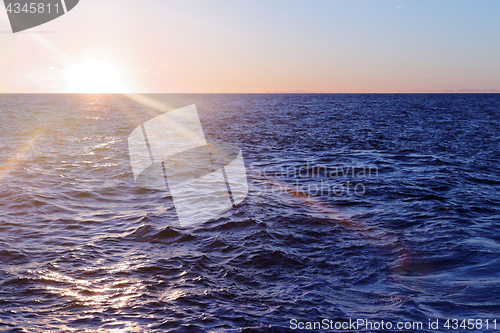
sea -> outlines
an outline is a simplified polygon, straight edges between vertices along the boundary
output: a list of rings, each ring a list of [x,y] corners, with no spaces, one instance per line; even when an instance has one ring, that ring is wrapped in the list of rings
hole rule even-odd
[[[161,94],[143,95],[1,94],[0,99],[0,331],[5,332],[441,332],[498,332],[500,328],[500,94]],[[135,128],[161,114],[195,104],[208,142],[226,141],[240,146],[246,170],[249,193],[242,202],[218,216],[195,225],[180,226],[171,193],[137,186],[131,167],[128,137]]]

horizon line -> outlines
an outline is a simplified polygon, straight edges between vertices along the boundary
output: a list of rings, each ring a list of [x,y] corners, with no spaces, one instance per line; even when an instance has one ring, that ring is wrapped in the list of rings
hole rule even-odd
[[[134,95],[141,94],[496,94],[500,93],[500,90],[488,89],[490,90],[456,90],[434,91],[415,91],[397,92],[399,91],[391,92],[311,92],[303,91],[281,92],[266,91],[264,92],[120,92],[98,93],[56,92],[0,92],[0,95],[15,94],[47,94],[70,95],[126,95],[130,94]]]

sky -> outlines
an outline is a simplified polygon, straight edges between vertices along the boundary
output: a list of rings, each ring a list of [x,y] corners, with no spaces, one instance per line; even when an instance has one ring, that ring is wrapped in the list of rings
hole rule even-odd
[[[81,0],[73,10],[55,20],[23,32],[12,34],[4,6],[0,7],[0,92],[40,93],[89,92],[84,90],[98,86],[104,92],[158,93],[277,93],[470,92],[500,92],[500,0],[471,1],[457,0],[300,0]]]

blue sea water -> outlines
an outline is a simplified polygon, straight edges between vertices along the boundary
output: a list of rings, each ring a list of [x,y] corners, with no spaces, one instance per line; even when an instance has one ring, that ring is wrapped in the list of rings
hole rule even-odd
[[[116,95],[4,95],[0,95],[0,331],[13,332],[292,332],[290,321],[357,320],[424,323],[422,330],[402,330],[409,332],[452,332],[443,326],[447,319],[483,319],[482,326],[457,331],[494,332],[500,330],[500,94],[189,94],[132,96]],[[195,227],[179,227],[170,193],[140,188],[134,182],[126,139],[133,129],[161,113],[196,103],[208,141],[231,141],[241,146],[248,173],[249,195],[240,205]],[[439,329],[427,327],[428,319],[441,321]],[[491,325],[496,318],[498,330]]]

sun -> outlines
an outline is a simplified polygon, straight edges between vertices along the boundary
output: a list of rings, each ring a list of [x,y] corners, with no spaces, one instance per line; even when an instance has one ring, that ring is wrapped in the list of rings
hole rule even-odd
[[[70,85],[69,89],[71,93],[125,93],[124,89],[121,84],[119,75],[115,67],[104,62],[104,61],[97,59],[91,59],[68,68],[69,81]]]

